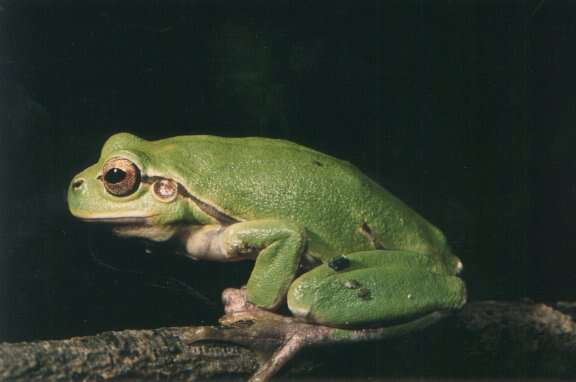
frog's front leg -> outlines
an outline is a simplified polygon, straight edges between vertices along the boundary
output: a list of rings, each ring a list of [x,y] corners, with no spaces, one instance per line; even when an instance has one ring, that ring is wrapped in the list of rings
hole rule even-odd
[[[282,303],[298,269],[299,264],[306,242],[304,230],[294,224],[278,220],[269,219],[238,223],[230,226],[222,234],[220,238],[224,251],[231,256],[256,255],[255,264],[246,286],[246,297],[248,302],[262,308],[272,310],[276,308]]]
[[[186,246],[189,253],[193,257],[224,261],[235,261],[247,259],[255,259],[253,270],[245,288],[245,299],[243,290],[228,290],[223,294],[224,303],[228,305],[227,312],[249,309],[253,305],[263,309],[272,310],[278,307],[282,303],[298,269],[300,259],[306,245],[305,230],[294,224],[274,219],[267,219],[236,223],[224,228],[222,227],[209,226],[190,233],[188,237]]]

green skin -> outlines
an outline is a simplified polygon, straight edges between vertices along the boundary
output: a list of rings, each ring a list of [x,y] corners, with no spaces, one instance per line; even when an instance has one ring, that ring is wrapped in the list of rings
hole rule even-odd
[[[262,138],[225,138],[210,136],[182,136],[149,142],[125,132],[110,137],[103,147],[99,161],[76,176],[71,183],[68,193],[69,208],[73,215],[88,220],[116,223],[116,233],[123,236],[137,236],[157,241],[180,240],[191,258],[220,261],[255,260],[254,268],[243,293],[244,301],[229,311],[256,309],[273,311],[286,301],[289,309],[298,320],[334,328],[358,328],[412,323],[415,330],[421,317],[460,308],[466,301],[465,285],[458,276],[462,264],[451,252],[442,233],[398,199],[347,162],[287,141]],[[119,178],[107,177],[107,173],[119,159],[133,163],[140,176],[127,195],[114,195],[104,185],[111,180],[123,186]],[[341,335],[344,331],[338,329],[333,332]]]

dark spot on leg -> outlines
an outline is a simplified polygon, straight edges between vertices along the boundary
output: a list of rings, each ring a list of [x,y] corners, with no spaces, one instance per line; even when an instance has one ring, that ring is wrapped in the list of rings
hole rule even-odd
[[[340,256],[332,258],[328,263],[328,266],[334,270],[336,271],[340,271],[350,266],[350,260],[345,257],[341,256]]]
[[[364,300],[370,300],[372,299],[370,290],[366,288],[360,288],[358,292],[358,297],[359,297]]]
[[[356,280],[346,280],[343,285],[344,285],[345,288],[350,289],[357,289],[361,287],[361,284]]]
[[[361,226],[361,230],[367,235],[372,236],[372,231],[370,227],[366,221],[364,221]]]
[[[360,227],[360,232],[367,238],[371,241],[375,249],[385,249],[385,247],[381,241],[376,238],[374,234],[372,229],[365,220],[364,220],[361,226]]]
[[[312,164],[313,163],[318,166],[321,167],[323,166],[323,163],[319,162],[321,161],[316,160],[312,160]]]

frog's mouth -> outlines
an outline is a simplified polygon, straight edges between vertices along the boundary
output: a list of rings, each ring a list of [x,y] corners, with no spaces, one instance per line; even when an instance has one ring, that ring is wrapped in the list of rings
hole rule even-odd
[[[124,237],[139,237],[154,241],[165,241],[173,237],[178,230],[178,227],[169,224],[167,225],[162,225],[154,224],[152,218],[158,215],[150,215],[146,216],[118,217],[84,217],[80,219],[87,222],[106,223],[113,225],[113,231],[117,236]]]
[[[157,215],[152,215],[148,216],[144,216],[124,217],[83,217],[79,219],[86,222],[106,223],[110,224],[127,225],[150,225],[151,223],[150,219]]]

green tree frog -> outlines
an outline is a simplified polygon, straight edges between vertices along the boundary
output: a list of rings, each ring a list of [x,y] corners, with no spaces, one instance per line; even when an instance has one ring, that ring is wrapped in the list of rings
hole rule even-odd
[[[68,191],[68,206],[73,215],[83,220],[112,223],[118,236],[140,237],[155,241],[178,240],[191,258],[226,262],[252,260],[255,264],[245,287],[225,290],[223,296],[226,314],[220,322],[227,324],[242,321],[275,321],[283,330],[285,340],[253,377],[254,381],[268,380],[302,345],[381,338],[403,333],[429,325],[447,312],[461,308],[466,300],[465,285],[458,275],[462,267],[460,260],[452,254],[442,232],[349,163],[289,141],[255,137],[229,138],[202,135],[174,137],[150,142],[126,132],[111,136],[103,146],[99,161],[73,178]],[[286,304],[292,317],[273,313]]]

